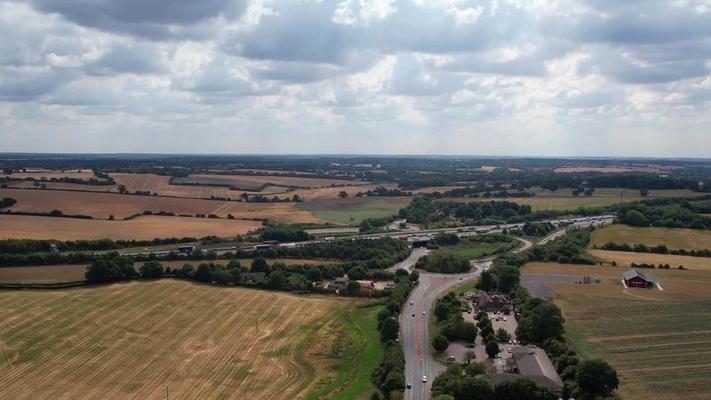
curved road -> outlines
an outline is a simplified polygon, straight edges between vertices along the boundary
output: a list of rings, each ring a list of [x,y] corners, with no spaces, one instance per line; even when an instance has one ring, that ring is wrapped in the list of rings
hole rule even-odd
[[[400,315],[401,339],[406,363],[405,372],[406,382],[412,385],[412,389],[405,389],[404,400],[422,400],[429,399],[432,381],[440,373],[444,371],[445,367],[433,360],[430,350],[430,341],[428,325],[430,316],[429,312],[438,297],[455,287],[477,277],[485,270],[491,266],[494,258],[493,257],[472,262],[475,271],[463,274],[437,274],[421,272],[419,283],[413,290],[407,302],[403,307]],[[527,250],[534,245],[531,241],[520,238],[516,238],[524,244],[512,252],[517,253]],[[427,383],[422,382],[423,375],[427,377]],[[420,250],[418,259],[424,254]],[[416,260],[409,264],[413,266]],[[406,260],[411,260],[412,256]]]

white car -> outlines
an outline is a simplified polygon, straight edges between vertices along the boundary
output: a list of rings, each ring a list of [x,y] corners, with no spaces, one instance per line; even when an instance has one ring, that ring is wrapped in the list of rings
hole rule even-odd
[[[425,376],[422,377],[422,382],[425,383],[427,382],[427,377]]]
[[[411,300],[409,304],[410,304],[412,307],[413,303]]]
[[[426,311],[422,311],[422,315],[426,315]]]

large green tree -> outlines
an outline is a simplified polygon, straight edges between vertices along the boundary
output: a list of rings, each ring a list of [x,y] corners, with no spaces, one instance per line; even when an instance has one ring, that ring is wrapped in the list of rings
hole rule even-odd
[[[600,359],[584,360],[579,366],[576,378],[578,387],[582,395],[587,399],[605,398],[611,396],[614,390],[618,388],[619,384],[619,380],[616,371],[605,361]]]

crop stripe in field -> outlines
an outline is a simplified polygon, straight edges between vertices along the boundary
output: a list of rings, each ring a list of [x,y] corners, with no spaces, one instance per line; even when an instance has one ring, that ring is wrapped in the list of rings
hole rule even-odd
[[[34,337],[41,332],[52,332],[53,334],[40,341],[34,343],[34,347],[50,339],[60,337],[66,332],[71,332],[76,326],[84,324],[88,320],[92,318],[97,314],[105,312],[108,307],[102,306],[100,302],[92,312],[88,313],[84,310],[77,308],[75,312],[71,315],[72,319],[75,315],[83,314],[84,318],[75,320],[74,324],[66,325],[63,330],[55,325],[60,324],[64,321],[59,318],[52,323],[48,324],[45,318],[39,318],[39,322],[24,329],[32,333],[30,337]],[[61,353],[52,355],[52,362],[48,361],[43,368],[37,368],[33,369],[32,363],[27,363],[23,366],[3,376],[7,381],[14,383],[23,384],[24,379],[19,379],[20,376],[25,376],[29,373],[38,376],[43,376],[43,381],[48,381],[49,376],[43,374],[48,368],[55,374],[62,370],[62,368],[53,368],[53,362],[58,359],[62,360],[61,365],[68,367],[66,362],[72,360],[65,360],[63,357],[71,353],[71,349],[68,349]],[[118,293],[126,294],[129,300],[128,302],[123,302],[124,307],[133,307],[135,302],[140,302],[141,297],[135,296],[131,298],[127,287],[123,286]],[[87,337],[76,343],[74,348],[80,348],[86,343]],[[110,299],[98,298],[94,301],[108,303]],[[45,311],[43,315],[48,314],[54,314],[54,308]]]
[[[161,329],[174,319],[178,317],[178,313],[168,313],[160,322],[152,323],[150,327],[151,335],[145,340],[148,342],[146,346],[138,340],[127,335],[120,337],[116,347],[123,348],[131,348],[127,346],[123,344],[130,344],[135,341],[132,351],[125,350],[122,354],[122,358],[113,357],[107,362],[90,372],[86,379],[90,382],[95,376],[103,374],[111,376],[110,372],[119,367],[122,362],[126,358],[130,360],[141,358],[144,347],[151,346],[153,342],[163,343],[170,332]],[[121,390],[123,384],[132,384],[137,381],[137,377],[139,370],[133,369],[127,373],[131,376],[123,376],[119,379],[113,378],[116,382],[110,386],[114,388],[114,391],[105,391],[97,394],[96,398],[104,397],[105,398],[114,398],[116,395],[116,391]],[[141,381],[145,383],[146,379],[142,377]],[[163,306],[158,301],[157,306]],[[87,394],[87,398],[94,397]],[[164,301],[166,297],[160,296]],[[174,295],[171,290],[170,295]],[[160,313],[155,314],[160,316]],[[152,308],[151,313],[154,312]]]
[[[53,355],[45,364],[43,368],[37,369],[31,372],[37,376],[41,376],[46,385],[56,385],[59,379],[54,379],[55,376],[66,371],[70,371],[75,374],[81,373],[84,368],[88,368],[92,366],[90,362],[80,359],[82,355],[72,355],[72,350],[70,349],[61,353]],[[111,298],[107,298],[106,302],[110,303],[108,307],[98,307],[94,313],[86,314],[84,318],[78,320],[74,325],[80,325],[93,318],[94,314],[104,312],[108,309],[115,310],[110,306],[116,301],[113,295]],[[124,307],[119,308],[119,312],[125,308],[131,308],[135,307],[134,303],[140,304],[144,297],[150,296],[150,293],[141,293],[145,296],[135,296],[128,302],[126,302]],[[104,328],[100,328],[100,332],[102,333],[112,330],[111,334],[106,334],[102,335],[102,339],[109,340],[113,338],[115,332],[108,322],[104,324],[100,323],[98,324]],[[83,349],[89,339],[88,334],[84,339],[76,344],[74,348]],[[142,315],[136,315],[129,323],[136,319],[141,318]],[[97,357],[104,353],[112,349],[108,348],[101,352]],[[112,323],[124,321],[111,320]],[[132,314],[122,313],[125,317]],[[53,365],[60,359],[59,365]],[[61,394],[61,386],[57,388]],[[97,318],[98,322],[102,318]],[[76,367],[72,364],[78,364]],[[107,316],[104,318],[111,318]]]
[[[156,382],[150,385],[148,383],[157,380],[162,380],[164,384],[170,380],[175,372],[176,364],[166,362],[161,365],[156,365],[156,360],[163,356],[162,354],[156,354],[152,359],[142,361],[142,367],[131,371],[131,375],[123,379],[121,383],[116,383],[114,392],[109,392],[109,397],[122,389],[126,391],[126,386],[142,377],[143,385],[135,392],[131,394],[137,398],[148,398],[142,391],[149,390],[161,392],[165,386]],[[201,325],[206,322],[205,319],[213,318],[212,316],[201,312],[197,309],[194,309],[187,319],[192,320],[191,324],[181,330],[181,335],[176,335],[170,336],[168,329],[163,329],[164,326],[172,326],[175,318],[184,318],[176,313],[171,313],[162,319],[160,323],[155,325],[150,328],[152,332],[162,332],[164,333],[152,341],[156,341],[164,345],[168,344],[167,348],[173,348],[186,337],[194,335],[194,328]],[[129,354],[129,358],[141,356],[142,347],[137,347],[133,353]],[[214,316],[218,318],[229,311],[220,307],[221,314]],[[181,292],[179,295],[188,298],[192,293]],[[179,293],[171,293],[174,296]],[[160,366],[160,370],[155,369]],[[152,343],[146,343],[150,346]]]
[[[217,380],[217,375],[221,372],[232,372],[225,365],[228,361],[234,359],[234,353],[238,351],[242,341],[246,338],[242,337],[241,340],[234,344],[226,351],[221,352],[210,359],[196,360],[201,363],[200,371],[211,371],[210,378],[203,380],[202,385],[190,385],[187,391],[182,392],[185,398],[199,398],[204,396],[205,386],[208,382],[218,383],[222,384],[222,382]],[[247,327],[248,319],[244,318],[238,321],[234,322],[237,314],[231,304],[221,305],[225,312],[218,315],[221,322],[216,328],[211,331],[209,340],[213,341],[222,337],[229,337],[224,329]],[[259,310],[264,299],[249,296],[248,301],[241,300],[247,309]],[[273,304],[279,304],[276,302],[270,302]]]

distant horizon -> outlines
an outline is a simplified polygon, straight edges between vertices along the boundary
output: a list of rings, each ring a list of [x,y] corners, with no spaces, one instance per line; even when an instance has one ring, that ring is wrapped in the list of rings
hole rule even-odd
[[[687,157],[665,156],[607,156],[593,155],[589,156],[551,155],[488,155],[466,154],[404,154],[354,153],[206,153],[191,153],[127,152],[42,152],[20,151],[0,151],[0,156],[9,155],[42,155],[81,156],[203,156],[207,157],[214,156],[232,156],[236,157],[245,156],[290,157],[334,157],[353,158],[357,157],[388,158],[460,158],[489,160],[500,159],[516,159],[587,160],[595,161],[618,160],[622,161],[631,160],[696,161],[711,161],[711,157]]]

